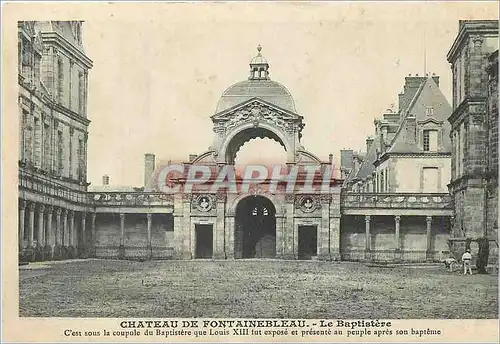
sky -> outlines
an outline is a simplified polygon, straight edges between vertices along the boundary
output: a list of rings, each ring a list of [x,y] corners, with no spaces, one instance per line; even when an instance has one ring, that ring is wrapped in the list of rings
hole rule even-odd
[[[132,11],[110,6],[99,15],[84,17],[83,39],[86,54],[93,60],[93,67],[89,74],[89,92],[88,115],[90,120],[88,148],[88,178],[92,185],[102,185],[102,175],[108,174],[113,185],[143,186],[144,153],[155,153],[157,160],[188,160],[188,154],[199,154],[207,150],[213,139],[211,116],[223,91],[232,84],[248,78],[250,59],[256,55],[256,45],[262,45],[262,54],[270,63],[270,78],[286,86],[294,98],[297,112],[304,117],[303,142],[304,147],[325,161],[331,152],[338,164],[340,149],[364,150],[366,137],[374,133],[373,120],[394,104],[397,108],[397,95],[402,91],[405,76],[428,73],[440,75],[440,89],[451,102],[451,69],[445,57],[458,33],[458,19],[496,19],[498,8],[496,3],[343,3],[278,4],[274,3],[232,4],[145,4]],[[242,163],[259,158],[283,163],[285,155],[280,145],[273,141],[257,139],[244,144],[237,157],[237,162]]]

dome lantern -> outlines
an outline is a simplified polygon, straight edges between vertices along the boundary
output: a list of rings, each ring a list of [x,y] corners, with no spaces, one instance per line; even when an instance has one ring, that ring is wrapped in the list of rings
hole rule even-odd
[[[266,59],[262,56],[261,52],[262,48],[260,43],[257,48],[258,54],[250,62],[250,73],[249,80],[269,80],[269,65]]]

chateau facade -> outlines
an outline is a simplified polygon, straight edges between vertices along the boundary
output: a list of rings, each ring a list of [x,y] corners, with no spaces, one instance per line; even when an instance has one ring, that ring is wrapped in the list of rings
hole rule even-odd
[[[453,72],[453,111],[449,119],[452,129],[450,136],[452,140],[452,166],[451,181],[449,187],[454,199],[455,214],[455,223],[453,229],[453,240],[457,249],[463,249],[466,239],[475,239],[486,236],[493,242],[492,246],[498,249],[498,91],[498,21],[460,21],[458,34],[447,56]]]
[[[67,22],[25,22],[18,22],[19,130],[19,240],[20,254],[27,259],[34,260],[69,258],[87,255],[91,240],[89,234],[85,231],[87,216],[92,210],[87,201],[87,144],[89,120],[87,114],[88,71],[92,68],[92,62],[84,53],[82,42],[82,23],[77,21]]]
[[[87,190],[86,171],[86,144],[88,121],[86,113],[87,70],[93,65],[81,48],[80,22],[27,22],[19,25],[20,36],[31,25],[33,33],[28,34],[33,45],[43,45],[40,62],[31,58],[33,69],[42,64],[39,88],[31,89],[22,78],[25,68],[20,62],[20,103],[24,92],[33,99],[36,92],[44,95],[44,109],[27,113],[31,116],[21,122],[21,147],[30,147],[29,152],[20,157],[20,177],[29,171],[31,180],[20,179],[20,253],[28,260],[55,259],[92,256],[100,258],[144,259],[188,259],[205,258],[224,259],[257,258],[374,261],[440,261],[449,254],[455,210],[448,188],[453,153],[448,118],[453,110],[439,89],[439,77],[406,77],[405,91],[400,95],[399,112],[389,111],[376,124],[376,137],[367,139],[367,153],[363,158],[350,151],[341,152],[342,165],[338,175],[334,174],[327,193],[316,191],[285,193],[270,191],[267,184],[256,185],[244,192],[215,192],[166,194],[156,185],[162,166],[156,166],[154,154],[145,154],[145,179],[143,188],[114,188],[108,185]],[[270,66],[258,47],[258,55],[250,61],[250,72],[246,80],[234,84],[224,91],[212,116],[214,138],[207,151],[188,158],[183,167],[206,166],[215,174],[234,166],[236,154],[242,145],[256,137],[273,139],[281,144],[287,153],[287,168],[315,168],[327,175],[333,166],[332,159],[323,162],[301,144],[305,116],[297,113],[292,95],[286,88],[270,78]],[[52,44],[61,55],[60,41],[70,46],[68,70],[53,51]],[[46,119],[49,115],[60,117],[42,128],[36,118]],[[34,140],[29,140],[31,128],[35,128]],[[28,202],[30,210],[26,213],[23,202]],[[68,71],[69,75],[60,77],[59,71]],[[20,116],[24,118],[24,111],[20,105]],[[413,176],[404,175],[410,169]],[[418,170],[409,167],[418,164]]]

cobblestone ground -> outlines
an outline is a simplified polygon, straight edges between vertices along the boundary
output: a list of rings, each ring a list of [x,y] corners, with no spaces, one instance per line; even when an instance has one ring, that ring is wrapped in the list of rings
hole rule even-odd
[[[498,318],[498,275],[462,275],[458,272],[447,272],[443,266],[411,267],[371,267],[358,263],[339,263],[308,261],[263,261],[259,260],[237,261],[151,261],[143,262],[108,260],[82,260],[47,263],[34,263],[20,268],[20,317],[201,317],[294,318],[355,318],[404,319],[413,318]]]

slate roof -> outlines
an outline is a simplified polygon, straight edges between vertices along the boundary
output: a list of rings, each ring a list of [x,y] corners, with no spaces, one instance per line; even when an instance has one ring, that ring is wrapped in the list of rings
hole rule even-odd
[[[402,122],[391,143],[387,153],[421,153],[422,151],[418,145],[417,140],[410,140],[408,137],[409,134],[407,130],[408,117],[414,117],[417,123],[431,120],[438,122],[442,122],[442,144],[443,148],[440,152],[451,152],[451,144],[449,136],[450,130],[450,126],[447,119],[451,113],[451,107],[447,100],[437,85],[432,78],[428,78],[425,82],[421,84],[414,96],[407,109]],[[433,106],[433,116],[428,116],[425,109],[429,106]]]

